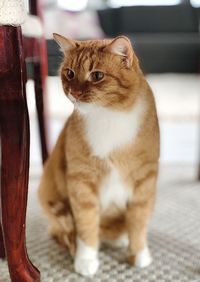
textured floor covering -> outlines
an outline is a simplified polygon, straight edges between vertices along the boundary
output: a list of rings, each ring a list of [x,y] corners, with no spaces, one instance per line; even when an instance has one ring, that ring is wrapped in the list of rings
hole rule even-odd
[[[32,175],[30,186],[27,228],[27,242],[29,254],[34,264],[40,269],[42,276],[41,282],[75,282],[92,281],[96,282],[105,281],[112,282],[116,281],[137,282],[162,282],[166,281],[181,282],[188,281],[195,282],[200,281],[200,184],[194,181],[195,177],[194,174],[195,170],[191,167],[177,166],[173,167],[161,167],[158,185],[158,195],[156,209],[150,226],[149,237],[149,244],[154,260],[153,264],[145,269],[133,269],[124,262],[124,250],[118,250],[110,248],[103,248],[100,253],[100,259],[101,263],[100,268],[96,276],[91,279],[86,279],[74,273],[72,261],[68,254],[49,238],[46,231],[46,221],[38,205],[35,191],[38,183],[38,177]],[[0,282],[6,282],[10,281],[8,275],[6,262],[0,260]]]

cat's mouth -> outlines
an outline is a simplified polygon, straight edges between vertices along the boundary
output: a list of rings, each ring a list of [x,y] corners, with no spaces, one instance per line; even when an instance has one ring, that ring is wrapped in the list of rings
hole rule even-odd
[[[89,97],[84,94],[81,92],[76,92],[72,94],[70,90],[67,95],[70,100],[73,104],[77,104],[79,102],[83,102],[87,103],[91,101],[90,100]]]
[[[82,91],[78,90],[73,90],[70,88],[68,92],[68,97],[71,101],[73,103],[77,103],[78,101],[82,101],[83,95]]]

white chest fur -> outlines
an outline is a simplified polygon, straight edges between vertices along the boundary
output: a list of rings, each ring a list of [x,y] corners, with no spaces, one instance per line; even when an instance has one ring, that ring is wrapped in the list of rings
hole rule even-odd
[[[132,110],[128,112],[122,112],[110,110],[109,109],[90,104],[81,103],[77,104],[78,111],[83,115],[85,122],[85,128],[86,139],[90,146],[92,151],[92,154],[101,158],[105,158],[114,150],[132,142],[133,142],[137,135],[142,121],[143,114],[145,110],[145,106],[143,101],[138,101],[134,106]],[[115,204],[119,209],[125,209],[127,202],[132,199],[132,189],[126,185],[126,184],[115,167],[111,165],[111,171],[104,179],[100,188],[100,202],[102,210],[106,210],[111,204]]]
[[[78,109],[84,117],[85,121],[85,126],[86,138],[91,148],[93,155],[97,156],[101,158],[105,158],[115,149],[134,141],[134,139],[137,135],[142,119],[142,115],[144,111],[144,102],[139,100],[130,112],[124,112],[116,111],[90,104],[84,104],[82,103],[78,105]]]
[[[127,202],[132,199],[132,191],[133,191],[130,187],[126,186],[123,180],[120,175],[116,169],[116,168],[112,167],[111,171],[104,179],[100,188],[100,202],[102,210],[106,210],[111,204],[115,204],[116,206],[117,207],[121,209],[125,209]]]

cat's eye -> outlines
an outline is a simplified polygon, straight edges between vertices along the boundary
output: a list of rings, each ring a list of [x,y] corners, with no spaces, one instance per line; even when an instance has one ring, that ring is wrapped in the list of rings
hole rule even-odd
[[[67,73],[66,74],[68,79],[71,80],[73,79],[75,75],[74,71],[68,68],[67,71]]]
[[[89,80],[93,82],[97,82],[103,79],[104,77],[104,73],[99,71],[94,71],[96,72],[92,72],[90,75]]]

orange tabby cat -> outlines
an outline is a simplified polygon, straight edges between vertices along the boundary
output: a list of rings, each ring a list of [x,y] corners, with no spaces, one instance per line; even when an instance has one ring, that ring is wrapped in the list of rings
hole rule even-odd
[[[144,77],[128,38],[123,35],[111,40],[75,41],[54,33],[54,37],[64,54],[64,59],[60,70],[64,91],[69,99],[74,103],[74,111],[66,123],[59,137],[56,145],[50,157],[46,163],[39,190],[39,198],[49,218],[49,231],[60,243],[68,247],[74,258],[75,271],[83,275],[94,275],[99,268],[98,249],[101,241],[104,240],[128,247],[129,262],[138,267],[147,267],[151,262],[151,257],[147,243],[147,228],[154,204],[156,191],[156,181],[158,169],[159,149],[159,131],[154,99],[150,88]]]

